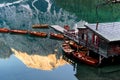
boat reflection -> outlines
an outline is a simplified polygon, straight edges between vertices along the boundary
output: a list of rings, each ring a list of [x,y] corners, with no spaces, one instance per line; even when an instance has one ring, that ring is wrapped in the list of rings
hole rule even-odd
[[[30,68],[34,68],[44,70],[52,70],[60,66],[62,66],[66,64],[68,64],[62,57],[61,55],[59,59],[57,58],[57,54],[50,54],[46,56],[43,56],[35,54],[33,55],[34,54],[30,55],[24,52],[18,51],[12,48],[12,50],[17,58],[23,62],[26,66]]]
[[[73,59],[66,55],[64,55],[63,59],[64,57],[64,61],[65,60],[73,66],[75,71],[75,74],[74,77],[75,75],[78,80],[119,80],[120,78],[118,75],[119,73],[120,75],[120,64],[106,66],[100,67],[95,67],[89,66],[83,63],[79,63],[79,62]]]

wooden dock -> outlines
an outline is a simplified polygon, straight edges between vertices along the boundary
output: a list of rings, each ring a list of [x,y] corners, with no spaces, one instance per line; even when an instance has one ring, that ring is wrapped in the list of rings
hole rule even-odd
[[[51,25],[50,27],[58,31],[59,32],[64,33],[65,29],[62,27],[58,25]]]
[[[51,25],[50,27],[56,30],[57,31],[62,33],[63,35],[64,33],[64,36],[78,43],[79,43],[79,40],[77,36],[75,35],[77,34],[72,34],[70,33],[62,27],[58,25]]]

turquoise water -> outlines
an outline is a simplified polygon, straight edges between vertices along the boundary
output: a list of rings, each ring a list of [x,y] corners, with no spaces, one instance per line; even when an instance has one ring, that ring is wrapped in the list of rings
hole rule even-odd
[[[7,34],[0,33],[0,71],[1,71],[0,75],[0,79],[3,80],[118,80],[120,79],[119,75],[120,73],[119,69],[120,71],[119,65],[106,66],[106,67],[99,68],[93,67],[80,63],[78,63],[74,61],[72,61],[74,64],[69,63],[70,61],[66,60],[63,56],[61,49],[61,45],[62,41],[57,40],[49,39],[49,35],[47,38],[40,38],[31,36],[27,34],[28,35],[17,35],[6,33]],[[78,5],[83,6],[85,5],[81,4],[74,5],[79,1],[75,0],[74,2],[71,0],[68,2],[65,0],[63,2],[59,2],[59,0],[5,0],[1,0],[0,3],[0,28],[5,27],[9,29],[23,29],[31,31],[43,31],[49,34],[49,32],[55,32],[52,28],[46,29],[32,29],[31,25],[38,23],[44,23],[52,25],[58,24],[57,25],[63,26],[67,24],[71,26],[72,29],[72,27],[77,21],[82,19],[88,21],[88,22],[92,22],[96,21],[95,11],[93,9],[93,14],[90,14],[90,17],[89,14],[90,12],[87,13],[87,7],[84,7],[83,11],[82,9],[77,7],[80,6]],[[115,21],[120,20],[115,16],[118,16],[118,12],[114,15]],[[88,5],[89,4],[84,1],[83,0],[84,4]],[[105,22],[109,20],[106,16]],[[55,53],[55,49],[59,50],[57,51],[59,52]],[[92,9],[88,9],[92,12]],[[100,12],[98,16],[101,16]],[[70,6],[69,2],[72,3]],[[118,9],[114,11],[116,12]],[[84,15],[81,17],[79,16]],[[103,17],[104,18],[100,20],[102,20],[105,18]],[[80,11],[78,10],[81,9]],[[82,10],[83,12],[81,13]],[[87,15],[86,17],[84,16]]]
[[[96,23],[97,21],[100,22],[107,22],[120,21],[120,16],[119,18],[120,12],[120,5],[119,3],[113,4],[110,2],[107,4],[104,3],[108,0],[68,0],[70,1],[66,0],[62,1],[60,0],[56,0],[56,4],[61,7],[63,8],[71,13],[75,14],[77,16],[78,20],[83,19],[81,20],[85,20],[91,23]]]

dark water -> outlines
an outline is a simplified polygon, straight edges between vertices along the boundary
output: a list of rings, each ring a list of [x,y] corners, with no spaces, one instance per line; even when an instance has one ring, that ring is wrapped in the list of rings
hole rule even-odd
[[[31,36],[27,34],[28,35],[17,35],[6,33],[7,34],[0,33],[0,71],[1,71],[0,75],[0,79],[3,80],[118,80],[120,79],[119,75],[120,73],[119,69],[120,71],[119,65],[109,66],[101,68],[90,67],[90,66],[78,63],[72,64],[64,58],[63,57],[61,49],[61,45],[62,41],[57,40],[49,39],[49,35],[47,38],[40,38]],[[39,23],[46,23],[51,25],[55,25],[56,24],[62,26],[68,24],[72,26],[79,20],[84,19],[88,21],[93,20],[92,22],[96,19],[95,16],[88,18],[84,18],[79,17],[77,9],[78,6],[74,4],[78,3],[77,2],[77,0],[74,1],[70,0],[71,3],[72,1],[72,9],[74,6],[77,10],[72,12],[71,8],[69,8],[69,2],[68,3],[64,3],[66,5],[61,6],[61,5],[64,1],[63,2],[59,2],[59,0],[18,0],[20,1],[14,0],[6,0],[2,1],[2,0],[0,2],[0,27],[5,27],[11,29],[23,29],[31,31],[43,31],[49,34],[49,32],[55,32],[52,28],[46,29],[33,29],[30,27],[34,24]],[[59,50],[56,54],[55,49]],[[88,10],[88,13],[85,12],[85,14],[90,14]],[[83,6],[82,3],[81,6]],[[116,15],[118,15],[117,12]],[[115,19],[118,20],[120,19]]]

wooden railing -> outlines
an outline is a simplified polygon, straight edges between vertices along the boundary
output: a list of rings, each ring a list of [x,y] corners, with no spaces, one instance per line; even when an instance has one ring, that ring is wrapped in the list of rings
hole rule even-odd
[[[120,47],[116,46],[112,47],[112,48],[108,50],[108,53],[113,54],[120,54]]]
[[[78,36],[76,35],[79,35],[73,32],[72,34],[72,32],[64,31],[64,36],[65,36],[71,39],[76,42],[79,42]]]

